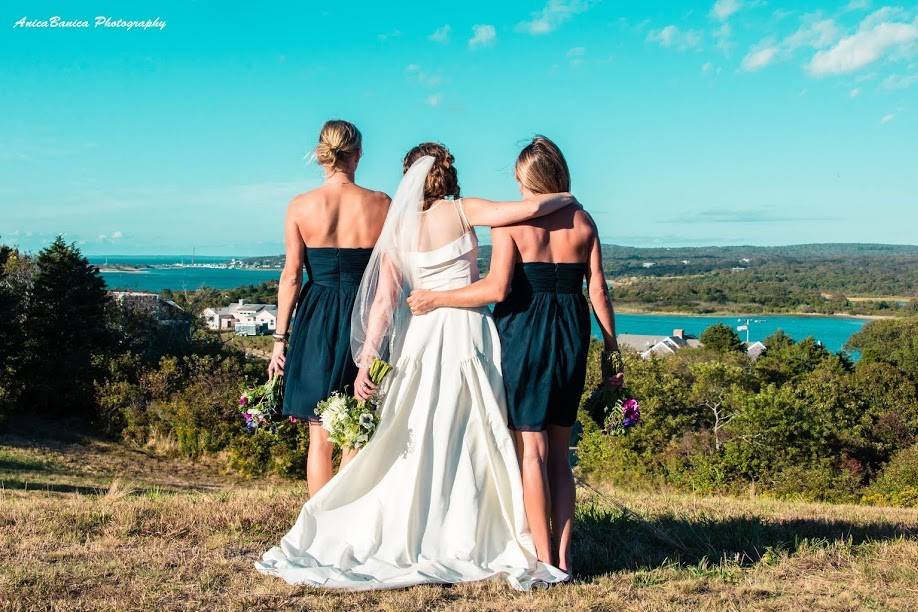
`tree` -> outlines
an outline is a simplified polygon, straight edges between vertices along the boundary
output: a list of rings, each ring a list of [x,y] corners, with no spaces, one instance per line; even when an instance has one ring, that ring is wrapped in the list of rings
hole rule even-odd
[[[710,349],[721,353],[725,353],[742,351],[744,346],[741,340],[737,334],[731,327],[721,323],[717,323],[705,329],[701,335],[700,340],[706,349]]]
[[[774,335],[765,341],[767,350],[763,356],[756,360],[754,367],[756,373],[763,383],[781,385],[794,380],[814,370],[824,361],[832,357],[828,350],[813,338],[809,337],[795,344],[790,338],[782,333],[779,338]],[[772,338],[778,340],[773,343]]]
[[[23,320],[23,306],[22,293],[16,292],[7,267],[15,260],[16,252],[5,245],[0,245],[0,424],[16,402],[22,389],[19,372],[23,348],[22,324]]]
[[[37,412],[71,414],[85,416],[93,409],[93,384],[97,369],[94,363],[94,357],[106,352],[111,342],[107,311],[110,301],[105,284],[97,268],[89,263],[75,245],[69,245],[60,237],[39,253],[36,259],[36,272],[26,315],[27,372],[30,397],[28,402]]]
[[[908,376],[914,384],[918,385],[918,315],[902,319],[872,321],[851,337],[846,345],[846,349],[860,352],[862,361],[866,363],[877,362],[890,364]]]
[[[745,382],[744,370],[737,366],[715,361],[694,363],[690,368],[695,380],[691,389],[691,399],[711,415],[715,446],[716,451],[721,451],[722,441],[722,429],[735,417],[737,406],[736,397],[738,389],[742,388]]]

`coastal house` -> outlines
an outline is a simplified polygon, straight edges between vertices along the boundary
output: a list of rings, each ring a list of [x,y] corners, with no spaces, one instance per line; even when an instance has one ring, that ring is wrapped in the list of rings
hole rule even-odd
[[[628,334],[621,334],[617,336],[619,344],[623,347],[638,352],[643,359],[649,359],[653,356],[663,356],[670,355],[684,348],[698,348],[702,346],[699,340],[686,334],[683,329],[674,329],[671,335],[665,336]]]
[[[191,315],[172,300],[165,299],[155,293],[132,291],[109,291],[115,304],[124,311],[148,317],[157,323],[157,330],[151,343],[162,346],[177,342],[184,342],[190,338],[191,328]]]
[[[161,324],[167,324],[187,321],[187,312],[172,300],[165,299],[155,293],[132,291],[110,291],[110,295],[118,306],[136,313],[141,313],[149,316]]]
[[[760,357],[767,351],[767,347],[762,341],[757,341],[752,343],[746,343],[746,352],[748,357],[753,361],[757,360]]]
[[[215,331],[233,331],[241,335],[261,335],[272,333],[276,330],[277,318],[277,307],[271,304],[247,303],[241,299],[237,302],[225,307],[204,309],[201,315],[209,329]]]

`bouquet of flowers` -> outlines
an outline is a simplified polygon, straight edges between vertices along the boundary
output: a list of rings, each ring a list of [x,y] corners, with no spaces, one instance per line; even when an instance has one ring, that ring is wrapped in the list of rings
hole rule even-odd
[[[359,400],[352,396],[336,392],[316,405],[316,413],[321,419],[322,426],[328,432],[330,441],[340,448],[357,450],[366,445],[378,426],[379,418],[375,397],[367,401]],[[376,357],[368,370],[369,377],[373,383],[378,385],[393,368],[390,364]]]
[[[604,426],[605,432],[612,435],[624,435],[627,430],[640,422],[640,411],[639,402],[633,398],[629,398],[624,400],[618,399],[606,419]]]
[[[262,428],[274,430],[276,418],[280,414],[283,398],[283,376],[276,375],[262,385],[254,387],[245,387],[239,399],[239,406],[241,414],[245,421],[245,427],[250,433]]]
[[[624,388],[603,383],[596,391],[590,400],[591,408],[590,412],[594,419],[608,435],[624,435],[628,429],[638,424],[641,418],[639,402],[635,398],[627,397]],[[624,371],[624,364],[620,352],[616,351],[603,352],[601,364],[601,374],[604,382],[613,379]]]

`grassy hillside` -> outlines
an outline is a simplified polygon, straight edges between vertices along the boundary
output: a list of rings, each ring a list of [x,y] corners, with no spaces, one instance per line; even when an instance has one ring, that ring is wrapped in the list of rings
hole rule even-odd
[[[276,609],[280,608],[416,610],[671,609],[908,609],[915,600],[918,577],[918,511],[732,498],[581,490],[577,520],[576,564],[579,583],[530,594],[517,593],[496,582],[448,587],[429,586],[375,593],[330,593],[292,586],[255,573],[251,561],[280,538],[293,521],[305,496],[302,484],[274,481],[233,481],[204,465],[165,458],[160,454],[78,437],[62,442],[8,435],[0,438],[0,607],[12,609]],[[622,511],[621,502],[634,512]]]

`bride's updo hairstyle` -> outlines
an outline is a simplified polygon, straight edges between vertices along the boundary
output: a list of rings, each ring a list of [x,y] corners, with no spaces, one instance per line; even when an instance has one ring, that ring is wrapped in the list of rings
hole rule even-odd
[[[315,151],[316,160],[324,166],[338,170],[350,169],[362,150],[362,134],[355,125],[343,120],[329,120],[323,125]]]
[[[423,156],[431,156],[436,159],[427,175],[424,189],[425,209],[437,200],[451,198],[458,198],[460,194],[460,188],[454,163],[454,157],[446,147],[439,143],[428,142],[417,145],[406,154],[403,163],[403,172],[407,172],[413,163]]]
[[[570,191],[570,175],[567,163],[562,153],[556,144],[548,138],[537,134],[528,145],[522,149],[518,157],[515,168],[516,178],[519,184],[535,194],[561,193]]]

